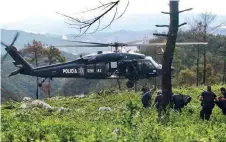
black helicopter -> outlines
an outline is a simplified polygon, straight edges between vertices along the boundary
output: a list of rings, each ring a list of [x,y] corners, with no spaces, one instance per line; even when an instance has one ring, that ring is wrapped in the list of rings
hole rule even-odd
[[[115,52],[107,52],[99,51],[96,53],[78,57],[79,58],[69,62],[51,65],[34,68],[18,53],[17,49],[13,45],[18,37],[20,33],[17,33],[11,45],[7,45],[2,42],[0,43],[6,47],[5,50],[8,52],[2,57],[5,58],[9,54],[14,60],[13,64],[19,69],[12,72],[8,77],[18,74],[40,77],[45,79],[39,84],[40,88],[42,84],[47,78],[74,78],[97,79],[128,79],[127,86],[129,88],[133,88],[135,81],[140,79],[151,78],[156,77],[161,75],[162,71],[162,65],[154,61],[152,57],[137,53],[123,52],[119,52],[119,47],[136,46],[148,46],[165,45],[165,43],[138,44],[128,43],[112,43],[108,44],[104,43],[89,42],[75,41],[69,41],[72,42],[82,43],[83,45],[66,45],[56,46],[54,47],[115,47]],[[202,44],[208,44],[206,43],[176,43],[179,45]],[[84,45],[85,44],[90,44],[88,45]]]

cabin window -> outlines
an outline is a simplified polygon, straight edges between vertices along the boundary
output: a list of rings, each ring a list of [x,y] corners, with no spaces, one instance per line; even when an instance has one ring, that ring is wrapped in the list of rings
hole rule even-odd
[[[154,68],[154,65],[149,61],[147,60],[143,62],[144,67],[149,68]]]
[[[117,62],[111,62],[111,68],[117,68]]]

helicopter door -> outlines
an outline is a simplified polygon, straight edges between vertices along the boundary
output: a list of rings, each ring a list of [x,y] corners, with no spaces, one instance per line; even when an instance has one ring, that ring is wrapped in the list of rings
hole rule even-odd
[[[126,68],[127,75],[135,77],[136,76],[137,76],[141,69],[140,64],[139,66],[139,61],[130,61],[129,63],[128,61],[127,70]]]
[[[118,66],[119,72],[120,76],[121,75],[125,74],[127,69],[126,68],[126,63],[124,62],[119,62]]]

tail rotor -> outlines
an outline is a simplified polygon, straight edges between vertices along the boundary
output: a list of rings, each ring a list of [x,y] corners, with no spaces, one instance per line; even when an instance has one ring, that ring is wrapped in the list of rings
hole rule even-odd
[[[9,51],[13,46],[19,35],[19,32],[17,32],[11,44],[12,45],[8,45],[2,42],[1,41],[1,45],[5,46],[7,51]],[[8,55],[8,52],[4,55],[3,56],[1,59],[1,63],[2,65],[4,61]]]

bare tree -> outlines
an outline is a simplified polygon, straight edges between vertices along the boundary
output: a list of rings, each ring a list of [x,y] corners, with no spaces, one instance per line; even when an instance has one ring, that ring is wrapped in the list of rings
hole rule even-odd
[[[191,29],[195,34],[195,38],[197,41],[206,42],[208,41],[208,33],[210,33],[217,29],[225,24],[225,21],[220,24],[216,25],[213,25],[216,20],[216,15],[211,12],[204,12],[206,13],[202,13],[197,17],[192,20],[190,20],[189,24]],[[203,73],[203,84],[206,84],[206,51],[207,51],[206,47],[204,47],[203,52],[204,61],[203,66],[204,66]],[[199,50],[198,51],[199,53]]]
[[[179,10],[179,4],[178,0],[170,0],[170,5],[169,3],[170,8],[170,12],[161,12],[164,14],[169,14],[170,16],[170,24],[168,25],[156,25],[156,27],[168,27],[169,29],[169,30],[168,34],[155,34],[153,35],[159,36],[163,36],[167,37],[166,49],[163,55],[162,68],[162,82],[163,100],[164,100],[163,105],[164,111],[166,107],[170,102],[171,98],[171,97],[173,93],[172,92],[171,72],[172,68],[171,68],[176,42],[178,30],[178,28],[188,23],[185,23],[179,24],[179,13],[180,13],[191,10],[191,9],[192,8],[180,11]]]
[[[100,14],[94,18],[93,18],[86,20],[82,19],[84,18],[80,18],[73,16],[71,16],[64,14],[58,12],[58,15],[59,14],[67,18],[67,21],[65,21],[67,24],[78,30],[79,30],[79,35],[78,33],[75,37],[81,36],[85,34],[87,34],[91,27],[95,25],[97,22],[97,26],[93,32],[92,32],[88,34],[94,33],[98,31],[101,31],[109,27],[113,22],[114,21],[122,17],[123,15],[126,11],[129,5],[129,0],[128,1],[126,6],[122,13],[118,14],[118,6],[121,0],[117,0],[117,1],[105,3],[105,4],[100,2],[100,6],[96,7],[97,8],[89,9],[89,10],[78,13],[76,14],[81,14],[81,15],[85,13],[96,11],[101,11],[101,14]],[[111,11],[113,11],[114,9],[114,13],[113,17],[109,23],[105,26],[101,28],[100,25],[102,19]]]

